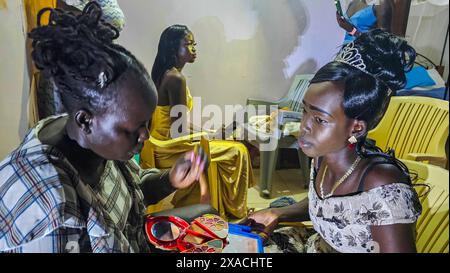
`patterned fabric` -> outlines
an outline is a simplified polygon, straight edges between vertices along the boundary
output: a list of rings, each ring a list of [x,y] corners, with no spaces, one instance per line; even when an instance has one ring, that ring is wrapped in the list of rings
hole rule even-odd
[[[319,235],[314,230],[314,229],[303,226],[290,226],[286,227],[279,228],[273,232],[273,234],[269,238],[264,247],[264,253],[327,253],[332,252],[332,248],[326,245],[320,245],[321,240]]]
[[[264,248],[264,253],[328,253],[337,252],[356,253],[379,252],[379,245],[372,239],[370,226],[412,223],[416,222],[421,212],[421,206],[417,194],[411,186],[401,183],[394,183],[375,188],[352,196],[336,197],[327,198],[323,200],[319,198],[314,186],[315,177],[314,160],[311,165],[311,172],[308,199],[309,197],[309,213],[314,229],[303,226],[283,227],[274,231]]]
[[[104,172],[98,185],[92,187],[82,182],[77,172],[63,154],[54,147],[42,144],[37,137],[43,126],[65,115],[42,120],[27,135],[21,145],[0,163],[0,252],[144,252],[149,250],[143,229],[144,212],[143,195],[138,185],[144,175],[158,173],[157,169],[143,172],[133,161],[122,163],[107,161]]]
[[[381,186],[355,195],[339,197],[330,197],[323,200],[318,196],[314,184],[314,164],[312,164],[312,173],[309,188],[309,212],[314,228],[327,243],[339,252],[379,252],[379,246],[372,238],[370,226],[377,226],[397,224],[411,224],[416,222],[421,213],[421,207],[418,196],[412,186],[401,183],[394,183]]]
[[[123,12],[117,2],[117,0],[95,0],[101,6],[103,13],[103,19],[115,27],[120,31],[122,30],[125,24],[125,17]],[[72,6],[82,11],[86,4],[92,0],[62,0],[68,5]]]

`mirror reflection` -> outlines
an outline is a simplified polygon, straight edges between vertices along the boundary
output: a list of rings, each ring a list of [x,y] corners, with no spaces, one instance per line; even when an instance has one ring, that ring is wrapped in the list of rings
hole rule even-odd
[[[154,237],[161,241],[168,242],[176,240],[180,235],[180,231],[178,227],[174,224],[170,222],[159,222],[157,223],[156,223],[152,226],[151,231]]]

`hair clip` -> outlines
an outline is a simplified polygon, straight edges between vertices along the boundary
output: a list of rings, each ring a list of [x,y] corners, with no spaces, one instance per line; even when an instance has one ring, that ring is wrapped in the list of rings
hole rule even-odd
[[[101,88],[102,88],[106,85],[107,81],[108,80],[106,75],[105,72],[101,72],[98,77],[98,78],[97,82],[100,87]]]

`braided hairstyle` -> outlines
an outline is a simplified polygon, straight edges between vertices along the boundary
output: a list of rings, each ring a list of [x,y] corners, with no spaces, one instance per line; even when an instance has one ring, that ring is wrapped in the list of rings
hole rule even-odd
[[[38,14],[38,27],[32,30],[28,35],[32,40],[32,57],[37,68],[49,73],[60,93],[64,107],[71,113],[82,107],[94,113],[103,113],[115,100],[119,85],[131,75],[147,87],[153,89],[153,84],[145,68],[131,53],[121,46],[112,42],[119,37],[119,31],[111,25],[102,19],[102,11],[98,3],[90,1],[79,15],[58,9],[44,8]],[[49,25],[41,26],[41,17],[46,11],[50,11]]]
[[[311,83],[318,83],[328,81],[340,82],[344,84],[343,105],[345,115],[349,118],[364,121],[367,125],[367,132],[375,128],[383,117],[386,111],[392,95],[398,90],[403,88],[406,83],[406,79],[405,72],[410,71],[414,64],[416,54],[415,50],[399,37],[379,29],[375,29],[359,36],[354,42],[354,46],[359,52],[366,66],[366,73],[348,64],[336,61],[330,62],[319,70],[311,81]],[[409,174],[407,167],[400,161],[395,158],[394,151],[391,150],[385,153],[379,148],[366,141],[367,133],[365,135],[358,137],[358,142],[356,146],[356,150],[359,155],[363,157],[382,157],[388,160],[401,169],[405,174]]]
[[[180,47],[181,42],[190,31],[187,26],[181,25],[172,25],[167,28],[162,32],[159,43],[157,55],[154,62],[151,74],[153,80],[158,87],[161,82],[163,76],[165,72],[175,66],[178,61],[178,51]]]

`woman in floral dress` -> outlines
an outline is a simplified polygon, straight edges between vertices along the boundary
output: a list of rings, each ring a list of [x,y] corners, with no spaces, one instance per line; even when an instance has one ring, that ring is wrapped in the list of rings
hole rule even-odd
[[[377,125],[383,116],[391,98],[395,91],[402,88],[406,81],[404,72],[411,68],[415,59],[415,51],[404,40],[381,30],[374,30],[363,34],[354,41],[343,48],[334,61],[321,68],[314,77],[304,99],[304,112],[298,142],[304,153],[313,159],[308,198],[290,206],[261,210],[249,216],[245,221],[255,227],[262,226],[265,233],[269,235],[265,252],[416,252],[414,234],[415,224],[421,212],[421,207],[417,194],[413,188],[407,167],[395,158],[394,153],[383,153],[366,140],[367,133]],[[315,230],[296,227],[286,227],[275,230],[279,222],[301,221],[311,220]]]

